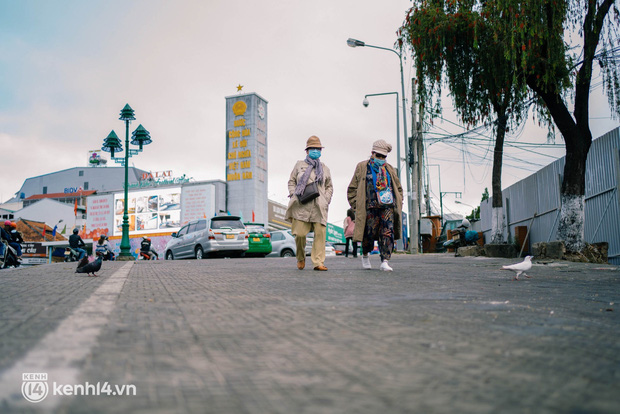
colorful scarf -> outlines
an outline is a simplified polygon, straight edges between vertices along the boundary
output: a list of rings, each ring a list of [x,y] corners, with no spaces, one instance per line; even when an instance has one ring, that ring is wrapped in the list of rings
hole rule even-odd
[[[374,184],[377,191],[383,191],[388,187],[389,183],[388,178],[388,174],[385,166],[380,166],[374,162],[374,158],[370,158],[370,165],[372,169],[376,174],[376,180]],[[372,175],[375,176],[375,174]]]
[[[319,159],[313,160],[308,155],[305,159],[305,162],[310,165],[305,171],[301,179],[297,184],[294,194],[300,196],[304,193],[308,180],[313,169],[315,169],[316,180],[319,184],[323,182],[323,170],[322,165]]]

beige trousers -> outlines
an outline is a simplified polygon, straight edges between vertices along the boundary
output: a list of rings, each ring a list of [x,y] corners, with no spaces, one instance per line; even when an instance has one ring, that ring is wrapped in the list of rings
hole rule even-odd
[[[305,254],[306,236],[310,231],[314,231],[314,238],[311,253],[311,259],[314,267],[320,266],[324,265],[325,257],[326,231],[326,226],[324,226],[320,223],[313,223],[305,222],[293,219],[291,233],[295,236],[296,242],[296,256],[298,261],[305,261]]]

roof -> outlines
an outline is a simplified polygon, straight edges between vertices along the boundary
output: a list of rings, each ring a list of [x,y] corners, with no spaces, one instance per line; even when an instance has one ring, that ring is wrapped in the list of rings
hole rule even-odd
[[[30,242],[57,241],[63,241],[67,240],[60,232],[58,228],[55,237],[52,236],[53,230],[54,229],[42,222],[31,220],[21,219],[17,221],[17,230],[22,233],[23,241]],[[43,229],[45,229],[45,238],[43,235]]]
[[[79,191],[72,193],[54,193],[44,194],[32,195],[24,200],[32,200],[49,198],[53,199],[60,198],[73,198],[89,196],[94,194],[98,191],[94,190]]]

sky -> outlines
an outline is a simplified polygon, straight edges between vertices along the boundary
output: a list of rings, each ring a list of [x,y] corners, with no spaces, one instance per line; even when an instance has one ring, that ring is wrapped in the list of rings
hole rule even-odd
[[[124,123],[118,119],[120,111],[128,102],[137,114],[131,130],[141,124],[149,131],[154,142],[130,162],[138,168],[154,171],[172,170],[174,176],[186,175],[197,180],[226,179],[225,97],[237,94],[237,85],[243,85],[242,93],[255,92],[268,101],[269,199],[287,204],[287,180],[296,161],[305,157],[305,141],[316,134],[325,148],[321,160],[330,168],[335,188],[328,221],[341,226],[347,211],[346,189],[356,164],[369,156],[373,140],[384,139],[395,146],[387,161],[396,165],[396,100],[394,95],[370,97],[368,108],[361,105],[366,94],[401,91],[398,56],[388,51],[346,46],[349,36],[373,45],[391,48],[411,2],[407,0],[368,0],[262,1],[226,0],[188,1],[140,0],[126,1],[0,0],[0,147],[5,155],[1,163],[0,202],[12,198],[26,178],[87,164],[88,151],[98,149],[112,129],[123,139]],[[429,184],[433,205],[439,207],[439,192],[443,192],[444,213],[468,213],[478,204],[485,187],[491,188],[492,145],[487,130],[475,144],[427,142]],[[528,143],[547,144],[547,132],[531,121],[509,139],[502,179],[504,188],[564,155],[561,137],[551,146],[532,146]],[[593,88],[591,99],[592,132],[595,138],[620,125],[610,114],[602,88]],[[435,120],[427,136],[433,138],[462,132],[448,96],[444,97],[445,121]],[[406,53],[403,61],[408,113],[411,108],[412,60]]]

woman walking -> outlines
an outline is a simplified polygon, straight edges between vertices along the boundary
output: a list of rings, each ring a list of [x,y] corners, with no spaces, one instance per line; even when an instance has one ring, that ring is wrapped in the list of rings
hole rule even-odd
[[[381,262],[380,271],[390,271],[394,270],[388,265],[394,246],[394,242],[401,237],[401,225],[403,190],[395,169],[391,165],[386,163],[387,156],[393,147],[382,139],[373,143],[370,159],[358,163],[347,191],[348,200],[356,215],[358,225],[354,229],[353,241],[362,241],[362,264],[364,269],[371,269],[369,253],[374,249],[374,241],[378,241]]]
[[[305,266],[305,255],[306,235],[313,230],[314,236],[311,254],[314,270],[319,271],[328,271],[327,267],[324,265],[325,257],[326,232],[328,209],[333,193],[333,187],[329,168],[319,160],[323,147],[319,138],[311,135],[306,144],[306,158],[297,162],[291,173],[288,183],[288,187],[290,200],[286,214],[286,219],[292,223],[291,232],[296,240],[297,269],[303,270]]]
[[[353,258],[357,258],[357,252],[358,248],[357,241],[353,241],[353,237],[355,228],[355,214],[352,208],[347,210],[347,216],[344,221],[344,233],[346,241],[345,250],[345,257],[348,257],[349,251],[349,243],[352,242],[352,254]]]

